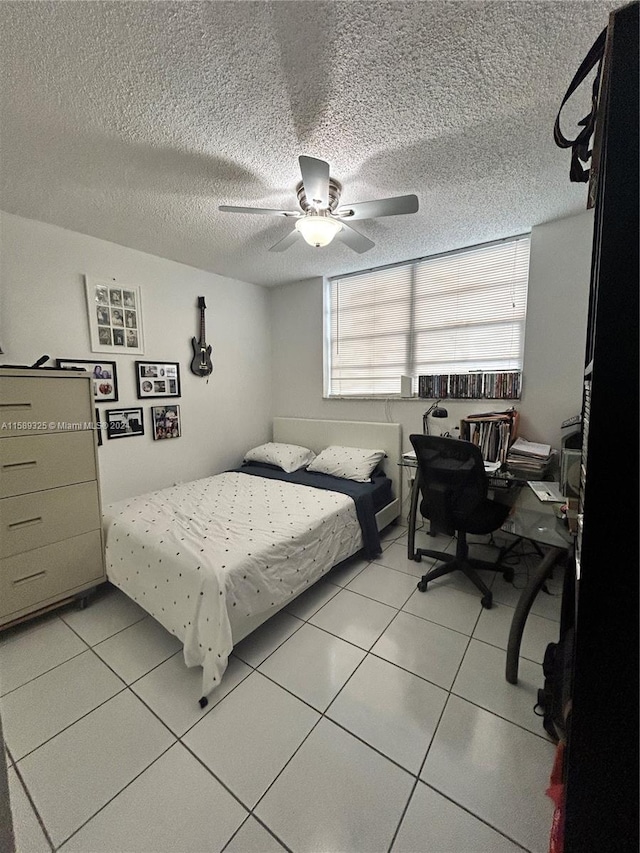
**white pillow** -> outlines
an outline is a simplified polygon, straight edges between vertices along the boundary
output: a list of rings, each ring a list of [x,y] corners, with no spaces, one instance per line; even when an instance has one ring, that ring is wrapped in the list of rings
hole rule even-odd
[[[265,463],[277,466],[290,473],[307,466],[315,457],[315,453],[309,449],[301,446],[282,443],[270,442],[251,449],[245,454],[244,461],[247,462],[251,461]]]
[[[358,482],[370,482],[372,473],[378,464],[386,455],[384,451],[378,450],[338,446],[329,446],[314,458],[312,463],[308,466],[308,470],[329,474],[336,477],[348,479]]]

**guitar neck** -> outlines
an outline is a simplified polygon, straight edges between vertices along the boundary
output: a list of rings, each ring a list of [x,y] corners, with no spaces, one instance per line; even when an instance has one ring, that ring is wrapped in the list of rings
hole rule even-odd
[[[205,347],[205,339],[206,341],[205,332],[205,309],[201,307],[200,332],[200,345]]]

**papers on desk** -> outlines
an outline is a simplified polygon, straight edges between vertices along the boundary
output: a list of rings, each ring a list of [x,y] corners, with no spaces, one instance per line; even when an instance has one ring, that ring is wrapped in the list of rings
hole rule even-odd
[[[520,472],[526,477],[535,477],[539,478],[545,476],[552,454],[551,445],[527,441],[522,438],[518,438],[509,449],[507,457],[507,465],[510,471]]]
[[[565,498],[560,491],[559,484],[555,482],[533,481],[528,481],[528,484],[541,501],[550,501],[563,503],[565,502]]]
[[[528,441],[522,438],[518,438],[510,447],[510,454],[515,454],[521,456],[538,458],[539,459],[548,459],[551,452],[551,446],[547,444]]]
[[[500,470],[502,463],[499,461],[490,462],[485,460],[483,464],[486,473],[490,475]],[[417,463],[416,451],[409,451],[402,454],[402,462]]]

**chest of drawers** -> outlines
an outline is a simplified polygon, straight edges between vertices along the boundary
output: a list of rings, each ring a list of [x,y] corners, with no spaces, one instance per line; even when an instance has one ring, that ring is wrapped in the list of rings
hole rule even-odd
[[[87,374],[58,371],[18,370],[0,367],[0,627],[5,627],[28,616],[75,597],[105,580],[96,434],[91,425],[96,421],[91,378]]]

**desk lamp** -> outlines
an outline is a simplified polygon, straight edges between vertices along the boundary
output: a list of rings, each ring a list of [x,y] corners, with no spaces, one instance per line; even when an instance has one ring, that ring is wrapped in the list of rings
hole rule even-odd
[[[428,418],[430,415],[435,418],[448,418],[448,411],[444,408],[439,406],[441,401],[439,400],[432,404],[428,410],[423,414],[423,434],[429,435],[429,429]]]

